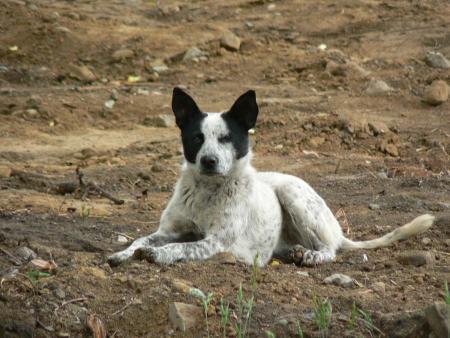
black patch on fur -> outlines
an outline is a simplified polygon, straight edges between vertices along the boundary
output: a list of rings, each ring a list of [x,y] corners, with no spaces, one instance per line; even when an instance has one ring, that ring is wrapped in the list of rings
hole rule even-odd
[[[238,98],[230,110],[222,115],[222,117],[226,123],[230,133],[229,135],[229,139],[236,151],[237,159],[239,159],[247,155],[249,148],[249,139],[248,130],[255,126],[257,117],[259,112],[258,106],[256,100],[256,95],[253,90],[249,90]]]
[[[204,113],[199,114],[196,118],[190,121],[181,128],[181,135],[184,153],[184,155],[187,161],[194,164],[196,162],[196,158],[197,154],[202,146],[204,141],[204,136],[201,130],[201,126],[203,119],[208,115]]]
[[[236,152],[236,158],[239,159],[247,155],[249,148],[249,139],[248,130],[245,128],[228,114],[222,114],[222,119],[223,118],[226,124],[229,131],[230,140]]]
[[[201,126],[202,120],[208,115],[202,112],[201,112],[194,100],[185,92],[181,89],[176,87],[173,91],[172,102],[172,109],[175,115],[177,124],[181,131],[181,135],[185,159],[191,163],[195,163],[196,157],[204,141],[204,136],[201,131]]]

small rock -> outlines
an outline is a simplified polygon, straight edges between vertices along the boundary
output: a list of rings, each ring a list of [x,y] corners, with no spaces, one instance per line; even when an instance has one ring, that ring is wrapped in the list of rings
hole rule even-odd
[[[236,259],[231,253],[227,252],[221,252],[209,258],[209,261],[220,264],[227,264],[232,265],[236,264]]]
[[[104,107],[108,109],[112,109],[115,104],[115,100],[111,99],[104,102]]]
[[[386,172],[380,172],[376,174],[378,175],[377,176],[381,179],[388,179],[388,176]]]
[[[147,117],[144,119],[143,124],[146,126],[157,127],[161,127],[166,128],[175,127],[175,120],[173,116],[172,115],[164,114],[159,114],[159,115]]]
[[[69,76],[80,81],[87,82],[92,82],[96,80],[96,77],[92,71],[86,66],[85,65],[79,66],[72,64],[68,66]]]
[[[205,54],[203,51],[196,47],[192,47],[186,51],[182,59],[184,62],[189,61],[198,61],[200,57],[205,56]]]
[[[322,137],[317,136],[315,137],[311,137],[308,141],[311,147],[318,147],[324,144],[326,140],[324,139],[326,138]]]
[[[283,326],[287,326],[289,323],[287,319],[284,318],[277,321],[278,326],[279,325]]]
[[[36,258],[37,258],[37,254],[34,251],[27,247],[21,247],[16,250],[16,255],[23,260],[23,261],[28,262]]]
[[[80,20],[80,15],[78,13],[72,12],[68,12],[70,13],[65,14],[65,16],[74,20]]]
[[[382,134],[384,134],[389,131],[389,129],[387,125],[383,122],[379,121],[368,122],[369,129],[373,132],[375,136]]]
[[[380,294],[384,294],[385,292],[385,287],[386,289],[385,283],[381,282],[374,282],[370,287],[371,289]]]
[[[57,32],[62,32],[60,33],[69,34],[73,32],[68,28],[63,26],[58,26],[53,29]]]
[[[427,237],[425,237],[422,239],[422,243],[427,246],[431,244],[431,239]]]
[[[148,96],[150,94],[149,90],[141,88],[138,88],[137,90],[137,94],[140,95]]]
[[[1,166],[0,164],[0,178],[6,178],[10,177],[12,172],[11,168],[10,168],[6,166]]]
[[[434,106],[439,105],[447,101],[449,93],[448,92],[448,87],[446,82],[441,80],[435,80],[432,84],[425,89],[423,97],[424,101],[429,104]]]
[[[120,49],[115,51],[112,55],[113,60],[116,61],[120,61],[126,59],[131,58],[134,56],[134,52],[133,50],[124,48],[125,49]]]
[[[178,329],[184,332],[188,329],[193,327],[201,320],[203,315],[203,311],[201,307],[183,303],[175,302],[170,304],[169,309],[169,318],[172,324]]]
[[[336,273],[324,279],[324,283],[327,284],[333,284],[339,286],[341,286],[347,288],[351,287],[355,284],[352,278],[346,275],[338,273]]]
[[[398,261],[403,264],[406,265],[420,266],[433,264],[434,260],[434,258],[431,253],[427,251],[411,250],[403,253],[398,256]]]
[[[372,210],[378,210],[380,209],[380,205],[375,203],[371,203],[370,205],[369,203],[369,209]]]
[[[300,276],[305,277],[309,277],[309,273],[306,271],[297,271],[296,273]]]
[[[230,31],[225,31],[222,36],[220,41],[220,45],[225,48],[231,51],[238,51],[240,47],[241,43],[241,40],[235,34]]]
[[[439,52],[429,51],[431,52],[427,52],[425,59],[426,63],[430,66],[435,68],[439,68],[446,69],[450,68],[450,61],[443,55]]]
[[[126,243],[128,242],[128,238],[122,235],[118,235],[117,240],[117,242],[122,243]]]
[[[441,303],[437,302],[431,306],[425,309],[425,315],[428,323],[431,328],[433,333],[436,338],[445,338],[450,337],[450,304]]]
[[[25,111],[28,116],[32,117],[37,116],[39,112],[37,111],[39,110],[33,109],[28,109]]]
[[[157,59],[150,63],[151,70],[157,73],[162,73],[170,69],[169,68],[166,64],[165,64],[163,60],[159,59]]]
[[[64,299],[66,296],[65,292],[61,289],[60,288],[56,288],[53,290],[53,294],[56,295],[54,296],[60,299]]]
[[[154,172],[163,172],[165,170],[164,166],[163,166],[160,164],[156,163],[151,167],[151,171]]]
[[[368,86],[366,90],[366,93],[372,96],[375,96],[387,93],[393,91],[393,88],[392,88],[385,82],[381,80],[373,80],[371,81],[370,81]]]
[[[186,281],[180,279],[174,278],[171,282],[173,288],[178,291],[184,293],[189,294],[192,288],[192,286]]]
[[[449,247],[450,247],[450,239],[446,239],[445,242],[446,246]]]

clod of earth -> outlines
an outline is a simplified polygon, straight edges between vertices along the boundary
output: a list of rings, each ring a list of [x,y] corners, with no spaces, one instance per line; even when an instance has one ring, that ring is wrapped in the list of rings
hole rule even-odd
[[[391,87],[385,82],[381,80],[374,80],[370,81],[366,90],[367,95],[376,96],[388,93],[394,90],[393,89],[392,87]]]
[[[338,273],[336,273],[324,279],[324,283],[327,284],[333,284],[339,286],[341,286],[347,288],[353,287],[355,285],[354,280],[350,277],[346,275]]]
[[[238,51],[240,47],[241,43],[241,42],[240,38],[230,31],[224,31],[220,41],[221,46],[231,51]]]
[[[193,327],[202,319],[203,313],[203,309],[200,307],[183,303],[175,302],[170,304],[169,309],[169,317],[170,321],[174,327],[182,331],[186,331],[188,329]]]
[[[450,337],[450,304],[436,302],[425,310],[425,315],[429,325],[431,328],[436,338],[446,338]]]
[[[429,51],[431,52],[427,52],[425,59],[426,63],[430,66],[436,68],[446,69],[450,68],[450,61],[443,55],[439,52]]]
[[[423,100],[427,103],[434,106],[440,105],[448,100],[448,86],[446,82],[441,80],[435,80],[430,86],[426,87],[425,92],[424,90]]]
[[[434,263],[434,259],[433,254],[427,251],[411,250],[401,253],[398,257],[398,261],[403,264],[406,265],[421,266],[426,265],[430,265]]]

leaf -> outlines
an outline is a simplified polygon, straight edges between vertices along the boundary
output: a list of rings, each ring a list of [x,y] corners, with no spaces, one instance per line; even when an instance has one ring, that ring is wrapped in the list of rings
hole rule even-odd
[[[40,259],[35,259],[31,260],[31,262],[32,265],[39,270],[44,271],[48,271],[50,272],[57,269],[57,265],[53,260],[49,261],[47,261]]]
[[[127,81],[130,83],[135,83],[141,81],[141,77],[139,76],[137,76],[129,75]]]
[[[105,326],[100,318],[95,314],[90,314],[87,318],[87,325],[92,332],[92,337],[95,338],[106,338],[107,336],[107,332]]]
[[[26,274],[30,279],[33,283],[37,282],[38,279],[48,277],[50,276],[50,274],[46,272],[43,272],[35,270],[31,270],[32,271],[28,271]]]

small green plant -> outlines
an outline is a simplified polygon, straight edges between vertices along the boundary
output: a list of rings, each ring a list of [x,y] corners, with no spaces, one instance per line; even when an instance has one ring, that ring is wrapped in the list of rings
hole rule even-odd
[[[448,283],[446,280],[444,283],[444,297],[445,303],[450,305],[450,294],[449,290]]]
[[[223,297],[220,302],[221,320],[222,327],[223,331],[223,337],[226,338],[227,334],[227,327],[229,320],[230,311],[229,307],[229,303],[228,302],[225,306],[223,299]]]
[[[319,330],[320,334],[323,338],[328,336],[328,330],[331,323],[332,315],[332,307],[331,302],[327,299],[322,300],[314,295],[313,301],[314,307],[314,320]]]
[[[298,338],[304,338],[303,331],[299,320],[296,321],[296,326]]]
[[[259,262],[259,253],[257,253],[254,258],[253,262],[251,278],[250,282],[251,284],[251,293],[250,297],[246,300],[241,282],[236,299],[237,301],[238,316],[235,327],[237,336],[239,338],[243,338],[247,337],[247,331],[251,323],[255,298],[256,291],[257,287],[257,281]]]
[[[213,297],[213,293],[208,293],[206,297],[205,296],[201,298],[204,312],[207,335],[208,338],[210,337],[209,328],[208,312],[209,304],[211,301]]]
[[[355,328],[357,319],[358,317],[358,310],[355,302],[353,302],[350,319],[350,321],[347,327],[347,329],[351,331],[352,330]]]
[[[81,206],[80,215],[83,219],[87,219],[90,215],[91,211],[91,208],[83,204]]]
[[[275,334],[272,332],[268,330],[266,331],[265,331],[267,338],[276,338]]]
[[[35,270],[31,270],[27,272],[26,275],[32,282],[34,284],[41,278],[49,277],[51,275],[48,273]]]

